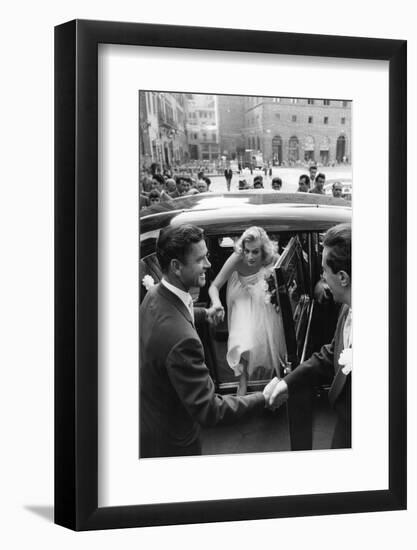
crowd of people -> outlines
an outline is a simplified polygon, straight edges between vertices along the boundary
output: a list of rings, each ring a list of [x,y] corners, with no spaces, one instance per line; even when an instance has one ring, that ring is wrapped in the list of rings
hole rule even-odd
[[[172,172],[156,170],[158,171],[150,171],[143,176],[141,180],[139,201],[140,199],[140,209],[149,207],[155,204],[183,196],[204,193],[210,191],[211,180],[201,171],[197,174],[197,178],[183,173],[173,176]]]
[[[285,355],[285,340],[280,312],[264,299],[265,270],[270,269],[277,257],[277,249],[262,227],[249,227],[235,244],[234,252],[226,261],[209,288],[210,308],[194,307],[190,289],[206,286],[206,272],[211,267],[203,231],[194,225],[169,227],[160,232],[155,251],[162,271],[162,281],[149,289],[140,307],[140,457],[199,455],[202,451],[200,432],[202,427],[235,422],[251,415],[259,414],[266,408],[275,409],[305,387],[322,383],[330,385],[329,400],[338,417],[331,446],[339,448],[351,446],[351,360],[352,354],[351,307],[351,224],[340,224],[328,230],[324,236],[322,262],[324,280],[336,301],[342,304],[333,340],[282,379],[278,378],[279,365]],[[226,282],[229,337],[226,360],[240,381],[238,395],[218,395],[206,364],[203,345],[196,328],[203,323],[217,325],[226,314],[218,292]],[[246,393],[247,377],[259,367],[267,369],[269,382],[262,392]]]
[[[141,179],[140,192],[140,209],[144,208],[179,197],[209,192],[212,180],[201,170],[191,175],[184,170],[178,168],[174,170],[166,169],[162,170],[155,164],[145,172]],[[242,191],[252,189],[269,189],[277,192],[282,190],[283,182],[280,177],[272,177],[272,168],[266,168],[262,171],[258,170],[250,177],[246,176],[244,171],[240,170],[237,174],[238,178],[238,189]],[[301,193],[326,194],[325,187],[326,177],[324,173],[318,172],[317,165],[310,165],[307,173],[300,175],[297,192]],[[234,174],[232,169],[229,167],[224,170],[227,192],[231,191],[231,184]],[[334,197],[342,198],[343,188],[339,181],[332,184],[332,193]]]

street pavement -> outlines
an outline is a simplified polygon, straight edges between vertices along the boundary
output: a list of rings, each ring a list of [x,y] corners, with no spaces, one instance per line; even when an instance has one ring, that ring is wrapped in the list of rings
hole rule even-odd
[[[308,169],[301,167],[288,168],[286,167],[274,167],[272,173],[272,177],[266,176],[260,171],[256,171],[251,175],[249,170],[240,174],[234,174],[231,184],[231,191],[235,192],[239,190],[238,183],[240,179],[245,179],[251,186],[255,177],[259,172],[263,177],[264,189],[271,190],[271,182],[273,177],[280,177],[283,183],[281,192],[295,192],[298,187],[299,176],[303,174],[308,174]],[[349,165],[342,165],[333,167],[319,167],[318,172],[325,173],[326,179],[347,179],[351,180],[352,176],[352,167]],[[218,176],[210,176],[211,183],[210,190],[214,192],[227,192],[226,180],[222,174]]]

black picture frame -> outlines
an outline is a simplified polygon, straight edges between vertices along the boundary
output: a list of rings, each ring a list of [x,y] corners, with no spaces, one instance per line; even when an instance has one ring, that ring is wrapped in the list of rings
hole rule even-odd
[[[55,510],[55,523],[76,530],[85,530],[317,515],[406,509],[406,172],[406,40],[396,40],[224,29],[78,20],[55,27]],[[117,44],[265,53],[378,60],[389,62],[389,404],[389,488],[385,490],[254,498],[112,507],[98,507],[98,351],[97,347],[98,325],[98,67],[98,44]]]

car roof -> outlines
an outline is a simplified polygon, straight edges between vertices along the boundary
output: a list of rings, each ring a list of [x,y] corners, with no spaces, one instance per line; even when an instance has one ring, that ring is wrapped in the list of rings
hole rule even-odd
[[[266,231],[323,231],[338,223],[351,221],[351,202],[329,196],[305,193],[286,193],[258,190],[233,193],[205,193],[183,197],[160,203],[140,211],[140,224],[141,240],[151,236],[167,225],[195,224],[205,229],[207,234],[237,233],[252,225],[261,225]]]

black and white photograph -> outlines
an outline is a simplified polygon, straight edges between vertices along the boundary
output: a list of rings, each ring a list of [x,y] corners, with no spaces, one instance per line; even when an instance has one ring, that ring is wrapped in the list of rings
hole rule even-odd
[[[139,402],[139,459],[149,458],[351,448],[352,355],[351,236],[353,183],[352,178],[352,120],[354,103],[348,98],[318,98],[191,93],[180,91],[139,90],[139,237],[140,241]]]

